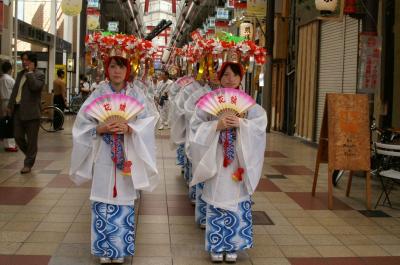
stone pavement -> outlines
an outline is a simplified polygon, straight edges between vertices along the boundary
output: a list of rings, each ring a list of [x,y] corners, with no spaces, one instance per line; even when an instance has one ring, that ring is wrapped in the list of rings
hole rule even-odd
[[[253,199],[255,247],[245,253],[240,253],[237,264],[270,265],[354,265],[391,265],[400,264],[400,211],[384,207],[372,212],[364,212],[364,179],[355,176],[351,196],[346,198],[345,193],[347,177],[343,177],[335,191],[334,211],[327,210],[326,165],[321,168],[317,197],[313,198],[310,194],[316,149],[296,138],[285,136],[278,133],[269,133],[263,176]],[[71,131],[73,116],[67,116],[65,130],[55,133],[40,132],[40,146],[37,162],[31,174],[19,175],[23,157],[21,153],[6,153],[0,150],[0,265],[86,265],[99,263],[90,253],[90,203],[89,199],[90,183],[77,187],[68,179],[70,155],[72,146]],[[168,265],[190,265],[211,264],[204,248],[204,232],[194,224],[194,209],[187,197],[187,188],[175,163],[175,152],[170,150],[169,131],[157,132],[157,160],[161,182],[154,192],[141,194],[136,240],[136,254],[134,258],[127,260],[125,264]],[[381,188],[376,179],[373,183],[374,203]],[[392,199],[400,203],[400,192],[395,189]]]

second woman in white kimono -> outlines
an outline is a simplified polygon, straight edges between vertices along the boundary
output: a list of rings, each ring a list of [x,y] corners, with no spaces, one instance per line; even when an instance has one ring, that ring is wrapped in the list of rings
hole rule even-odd
[[[237,251],[253,247],[253,236],[251,206],[250,196],[254,193],[262,172],[266,142],[266,134],[267,118],[265,110],[260,105],[255,105],[247,111],[246,115],[243,119],[233,115],[217,118],[197,108],[191,120],[190,147],[193,160],[198,161],[195,166],[191,185],[195,185],[204,181],[204,187],[202,199],[207,203],[205,249],[210,253],[211,261],[220,262],[224,260],[230,262],[235,262],[237,257]],[[242,66],[236,63],[229,62],[223,64],[219,73],[219,79],[223,87],[238,88],[243,75]],[[222,147],[226,142],[224,137],[230,137],[228,148]],[[242,173],[242,180],[238,180],[234,176]]]

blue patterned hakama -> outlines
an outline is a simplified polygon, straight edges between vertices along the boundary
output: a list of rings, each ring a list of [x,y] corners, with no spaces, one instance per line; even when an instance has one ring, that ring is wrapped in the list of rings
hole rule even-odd
[[[91,250],[93,255],[100,257],[107,257],[113,259],[129,256],[133,256],[135,251],[134,239],[135,237],[135,227],[134,220],[135,212],[133,206],[120,205],[116,205],[93,201],[92,204],[92,214],[91,237]]]
[[[192,164],[189,159],[185,155],[185,160],[184,177],[185,179],[187,184],[189,184],[192,180],[193,176],[192,173]],[[191,202],[195,203],[196,199],[196,186],[191,186],[193,187],[189,187],[189,189],[188,196]]]
[[[238,209],[236,212],[220,209],[208,204],[207,207],[207,215],[206,232],[205,249],[209,252],[219,253],[224,252],[229,253],[253,247],[253,230],[252,225],[251,202],[248,200],[238,203]]]
[[[207,207],[207,203],[201,198],[204,186],[204,183],[200,183],[196,185],[196,195],[195,214],[195,220],[198,225],[206,225],[206,217]]]
[[[177,149],[177,159],[176,164],[182,167],[182,168],[184,167],[185,159],[185,151],[184,144],[180,144]]]

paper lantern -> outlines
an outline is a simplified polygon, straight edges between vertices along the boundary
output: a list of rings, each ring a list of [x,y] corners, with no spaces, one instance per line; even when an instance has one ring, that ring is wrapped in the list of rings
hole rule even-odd
[[[338,2],[337,0],[315,0],[315,5],[317,10],[318,10],[322,13],[331,13],[335,11],[336,11],[337,6]]]
[[[162,62],[165,63],[167,62],[170,56],[171,51],[167,49],[164,49],[162,57]]]
[[[240,24],[240,37],[244,37],[247,40],[252,40],[253,36],[253,24],[249,22],[244,22]]]
[[[82,0],[62,0],[61,6],[62,10],[63,13],[68,16],[75,16],[79,15],[82,9]]]
[[[356,2],[358,1],[354,0],[346,0],[346,4],[344,10],[344,14],[355,14],[357,11]]]

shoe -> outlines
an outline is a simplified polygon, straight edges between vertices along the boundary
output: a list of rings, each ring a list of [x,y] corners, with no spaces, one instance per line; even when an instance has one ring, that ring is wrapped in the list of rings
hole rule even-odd
[[[164,126],[162,125],[157,129],[159,130],[163,130],[164,128]]]
[[[8,147],[10,148],[5,148],[5,151],[8,152],[18,152],[18,148],[16,147]]]
[[[214,263],[218,263],[223,261],[223,254],[221,253],[215,253],[211,252],[210,255],[211,261]]]
[[[100,257],[100,264],[110,264],[111,263],[111,259],[106,257]]]
[[[237,259],[237,253],[233,252],[234,253],[226,253],[225,258],[225,260],[226,262],[235,263]]]
[[[112,263],[123,264],[124,263],[124,259],[122,256],[121,258],[113,259],[111,261]]]
[[[31,168],[26,166],[25,166],[21,169],[20,173],[22,174],[26,174],[31,172]]]

